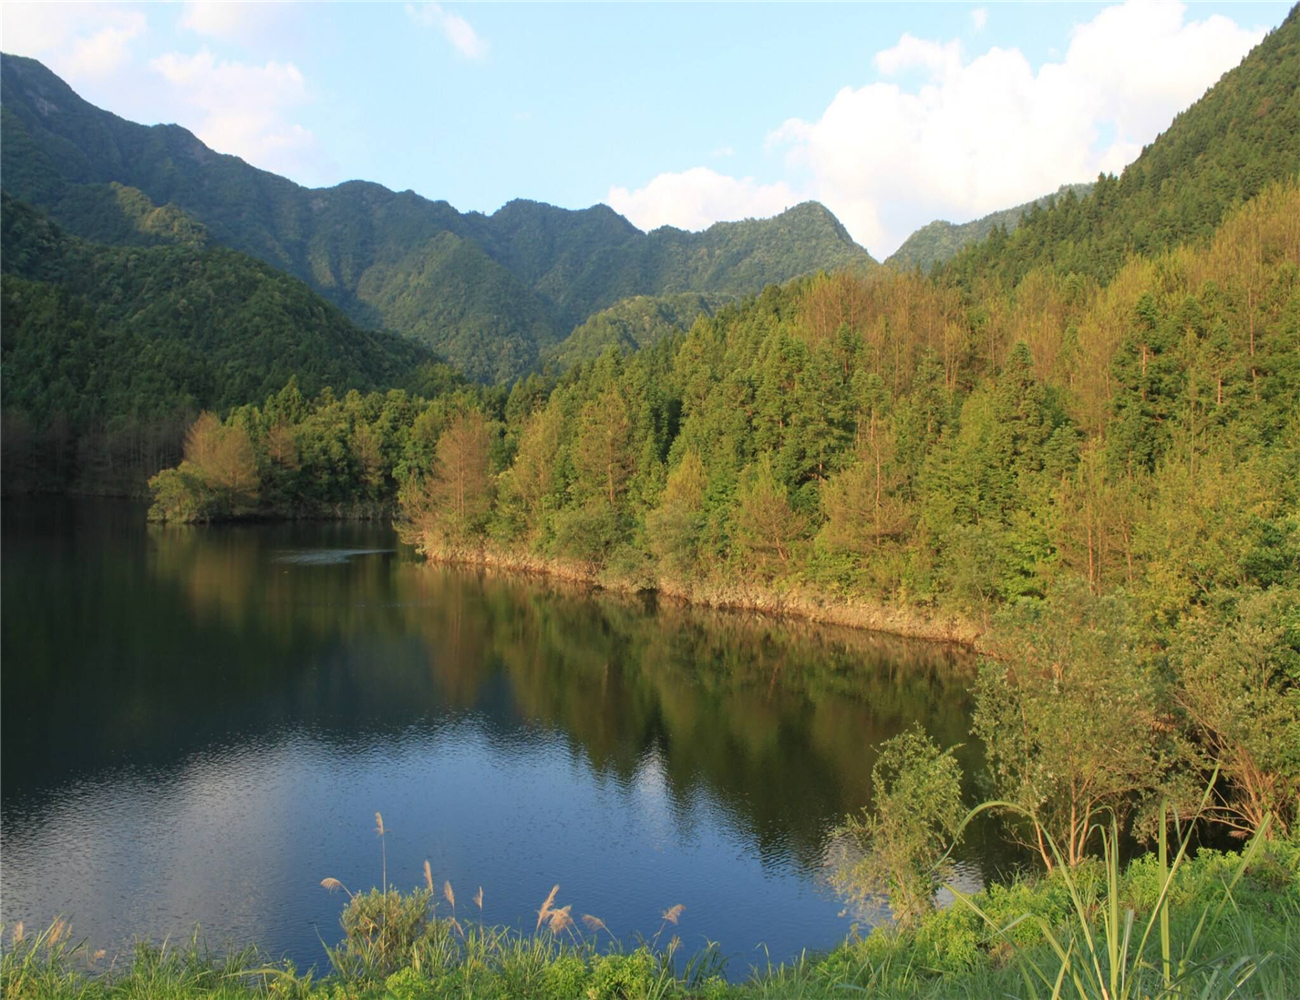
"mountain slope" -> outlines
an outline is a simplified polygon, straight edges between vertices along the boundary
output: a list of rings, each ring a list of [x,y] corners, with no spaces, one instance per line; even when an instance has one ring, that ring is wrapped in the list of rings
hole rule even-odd
[[[187,215],[218,243],[257,257],[301,279],[367,326],[385,326],[421,339],[480,380],[509,379],[536,365],[539,354],[592,314],[630,296],[693,291],[735,297],[756,292],[765,285],[823,269],[868,268],[875,263],[823,207],[806,203],[770,220],[720,224],[698,234],[665,228],[646,235],[605,205],[574,212],[530,201],[513,201],[491,215],[458,212],[448,204],[358,181],[314,191],[210,149],[178,125],[140,126],[93,107],[37,61],[7,55],[0,59],[0,100],[3,104],[0,176],[6,191],[35,206],[75,235],[114,242],[131,228],[113,216],[107,187],[113,183],[140,190],[153,204]],[[466,281],[478,287],[473,296],[466,295]]]
[[[645,296],[631,297],[593,315],[546,355],[547,361],[552,360],[565,369],[579,362],[595,360],[611,346],[625,354],[651,346],[666,337],[689,329],[697,317],[712,315],[713,308],[708,298],[697,293],[680,293],[655,297]]]
[[[1009,232],[1016,228],[1024,215],[1036,207],[1047,208],[1057,199],[1072,194],[1076,197],[1086,197],[1093,187],[1092,183],[1076,183],[1062,186],[1054,193],[1008,209],[1001,210],[963,224],[956,224],[943,220],[936,220],[917,230],[883,263],[906,270],[917,267],[926,273],[937,263],[949,260],[966,246],[984,240],[999,226]]]
[[[363,330],[297,280],[233,250],[187,246],[104,247],[72,237],[6,194],[2,206],[3,334],[1,359],[6,413],[20,411],[37,428],[57,419],[76,433],[124,419],[176,418],[206,408],[227,408],[265,397],[294,378],[310,396],[329,385],[338,392],[410,384],[433,358],[424,347],[396,335]]]
[[[1130,253],[1152,254],[1192,240],[1205,241],[1233,208],[1254,197],[1270,183],[1300,176],[1300,6],[1295,6],[1282,23],[1159,136],[1117,178],[1102,176],[1086,199],[1060,199],[1051,209],[1032,211],[1010,237],[996,232],[988,239],[961,252],[943,270],[951,279],[969,286],[983,276],[1015,283],[1034,267],[1046,266],[1060,273],[1073,272],[1109,282]]]

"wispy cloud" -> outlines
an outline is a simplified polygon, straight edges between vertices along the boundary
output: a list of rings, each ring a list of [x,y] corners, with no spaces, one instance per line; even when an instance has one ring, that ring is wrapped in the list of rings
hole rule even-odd
[[[408,3],[405,7],[406,13],[414,22],[423,26],[437,28],[460,54],[467,59],[480,59],[486,55],[489,47],[487,41],[480,36],[465,18],[446,9],[440,3],[429,2],[418,5]]]
[[[987,24],[989,15],[988,9],[984,7],[980,7],[970,11],[970,18],[973,30],[977,33],[983,31]]]
[[[297,4],[277,3],[226,2],[221,0],[189,0],[178,23],[181,27],[202,35],[227,41],[249,43],[265,41],[269,37],[274,38],[278,23],[288,13],[296,8]]]

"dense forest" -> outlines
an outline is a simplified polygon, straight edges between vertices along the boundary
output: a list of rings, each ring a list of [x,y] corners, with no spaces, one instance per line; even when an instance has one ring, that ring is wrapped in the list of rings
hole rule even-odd
[[[205,248],[200,237],[150,246],[104,247],[73,238],[6,194],[0,214],[3,229],[2,288],[5,488],[9,491],[66,488],[133,491],[151,471],[178,460],[183,431],[203,409],[225,409],[283,386],[293,378],[313,395],[328,386],[341,391],[399,385],[434,394],[461,380],[417,343],[395,335],[363,330],[297,280],[247,256],[221,248]],[[149,209],[139,214],[146,228],[172,227],[168,214]]]
[[[967,246],[985,241],[997,228],[1008,234],[1017,227],[1023,217],[1035,209],[1048,209],[1057,198],[1063,198],[1070,192],[1076,197],[1086,197],[1093,185],[1089,182],[1063,185],[1054,193],[1014,207],[994,212],[966,223],[956,224],[943,220],[936,220],[922,227],[910,235],[898,249],[885,260],[886,265],[901,269],[918,268],[927,274],[935,265],[951,259]]]
[[[575,329],[566,339],[542,356],[545,362],[567,368],[579,361],[592,361],[602,355],[608,347],[614,347],[625,354],[650,346],[674,333],[689,330],[697,316],[711,314],[721,302],[696,293],[683,293],[675,295],[655,296],[638,296],[622,300],[609,308],[595,314]]]
[[[309,189],[212,150],[179,126],[140,126],[93,107],[37,61],[8,55],[1,58],[0,171],[5,191],[45,213],[68,232],[95,242],[136,244],[160,234],[161,224],[142,235],[137,215],[117,194],[124,185],[216,243],[249,254],[302,280],[364,326],[391,329],[421,341],[476,380],[487,382],[515,378],[537,368],[539,357],[594,314],[628,297],[693,293],[731,299],[758,292],[766,285],[826,269],[868,269],[876,264],[825,208],[812,202],[799,205],[772,219],[722,223],[698,234],[665,227],[647,235],[603,204],[576,212],[519,199],[490,215],[458,212],[448,204],[357,180],[326,189]]]

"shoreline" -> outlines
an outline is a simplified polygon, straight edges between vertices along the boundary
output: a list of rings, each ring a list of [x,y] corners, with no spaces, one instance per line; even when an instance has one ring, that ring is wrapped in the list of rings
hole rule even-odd
[[[793,619],[960,647],[977,654],[990,652],[981,642],[988,632],[959,614],[948,612],[925,613],[917,609],[895,607],[874,602],[837,600],[821,594],[797,590],[781,592],[762,587],[689,585],[663,578],[646,581],[606,576],[599,568],[574,562],[485,547],[427,550],[417,545],[416,550],[428,564],[471,567],[561,581],[592,590],[602,590],[629,596],[648,593],[687,606],[715,610],[747,612],[775,619]]]
[[[415,550],[429,564],[469,567],[559,581],[583,588],[631,596],[650,593],[681,605],[704,609],[751,613],[774,619],[792,619],[953,646],[979,654],[991,652],[982,642],[989,631],[956,612],[931,611],[862,600],[848,600],[804,589],[781,591],[759,586],[692,584],[661,577],[649,580],[613,576],[591,564],[496,548],[488,545],[428,548],[416,543]],[[392,520],[394,512],[390,503],[374,502],[345,507],[327,505],[318,510],[274,511],[217,518],[192,523],[187,526],[284,523],[300,521],[369,522]],[[85,496],[64,492],[62,496]]]

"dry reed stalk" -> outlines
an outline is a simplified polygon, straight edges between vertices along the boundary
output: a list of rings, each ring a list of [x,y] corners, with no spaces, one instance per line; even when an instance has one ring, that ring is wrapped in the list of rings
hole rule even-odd
[[[548,925],[552,934],[556,935],[573,926],[573,922],[571,916],[571,904],[552,911],[549,916]]]
[[[536,929],[540,929],[543,922],[547,920],[551,912],[551,905],[554,901],[560,887],[559,884],[555,884],[538,911],[538,917]]]

